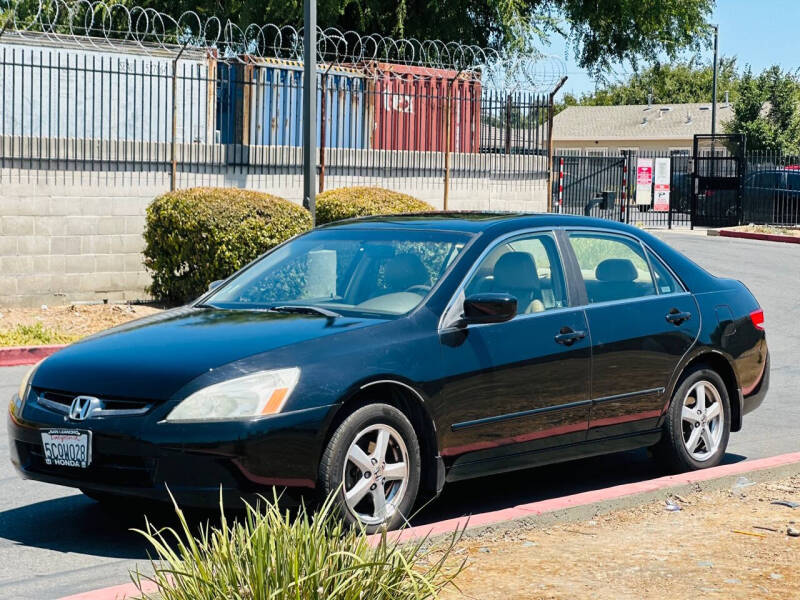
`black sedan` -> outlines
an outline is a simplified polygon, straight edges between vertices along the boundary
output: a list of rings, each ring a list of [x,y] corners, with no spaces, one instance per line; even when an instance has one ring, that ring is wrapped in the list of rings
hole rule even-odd
[[[336,493],[344,519],[374,528],[401,525],[419,498],[437,495],[448,481],[647,446],[673,470],[699,469],[720,463],[731,432],[741,429],[744,415],[760,405],[768,388],[769,364],[762,309],[742,282],[714,277],[649,233],[613,222],[558,215],[430,214],[353,220],[322,227],[279,246],[211,290],[193,304],[108,330],[64,349],[33,368],[11,401],[9,419],[12,461],[23,477],[79,488],[94,499],[167,498],[167,487],[183,505],[216,504],[221,490],[227,500],[251,499],[277,486],[287,492]]]

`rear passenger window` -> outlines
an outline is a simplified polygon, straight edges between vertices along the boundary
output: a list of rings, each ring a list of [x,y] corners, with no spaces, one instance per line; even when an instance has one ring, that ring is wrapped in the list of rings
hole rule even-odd
[[[579,265],[590,303],[613,301],[647,296],[656,294],[656,287],[647,261],[640,244],[632,240],[619,236],[595,233],[572,233],[569,237]]]
[[[682,292],[683,288],[662,262],[648,249],[647,254],[655,279],[656,286],[660,294],[665,294]]]

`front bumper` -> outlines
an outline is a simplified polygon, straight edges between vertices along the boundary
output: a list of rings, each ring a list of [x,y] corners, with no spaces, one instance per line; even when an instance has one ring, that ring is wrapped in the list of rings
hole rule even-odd
[[[71,487],[156,500],[169,500],[170,493],[181,506],[214,507],[219,505],[221,493],[225,502],[253,501],[260,495],[271,497],[273,489],[286,490],[289,498],[297,497],[303,489],[314,490],[326,425],[336,405],[291,412],[253,422],[183,424],[158,422],[148,417],[124,417],[73,422],[60,414],[48,410],[29,397],[19,418],[9,414],[8,426],[11,461],[22,477]],[[92,431],[92,463],[85,469],[48,465],[44,460],[40,431],[51,428],[65,428]]]

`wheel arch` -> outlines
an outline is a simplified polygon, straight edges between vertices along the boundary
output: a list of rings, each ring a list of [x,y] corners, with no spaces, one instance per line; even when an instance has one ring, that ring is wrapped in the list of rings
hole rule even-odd
[[[740,390],[737,376],[730,359],[721,352],[710,348],[704,348],[695,353],[681,368],[675,380],[670,393],[670,404],[676,389],[689,369],[699,364],[707,365],[720,375],[726,387],[731,407],[731,431],[735,432],[740,430],[742,426],[742,410]]]
[[[421,491],[433,497],[440,492],[444,483],[444,464],[440,456],[438,438],[435,424],[424,395],[413,385],[397,377],[380,377],[359,383],[353,388],[342,401],[327,428],[323,445],[323,449],[340,424],[351,414],[363,406],[380,402],[393,406],[402,412],[410,421],[418,437],[421,455]]]

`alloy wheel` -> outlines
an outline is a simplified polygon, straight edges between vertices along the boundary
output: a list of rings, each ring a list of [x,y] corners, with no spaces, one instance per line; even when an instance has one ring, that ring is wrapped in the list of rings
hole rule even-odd
[[[409,460],[406,445],[400,434],[393,428],[384,424],[376,424],[361,430],[356,436],[348,450],[343,470],[344,494],[345,503],[353,515],[366,525],[376,525],[390,520],[405,496],[408,487],[409,471]]]
[[[681,416],[683,439],[686,450],[693,459],[699,462],[703,462],[711,458],[718,450],[723,436],[725,415],[722,401],[719,392],[714,384],[706,380],[699,380],[689,388],[684,398]]]

